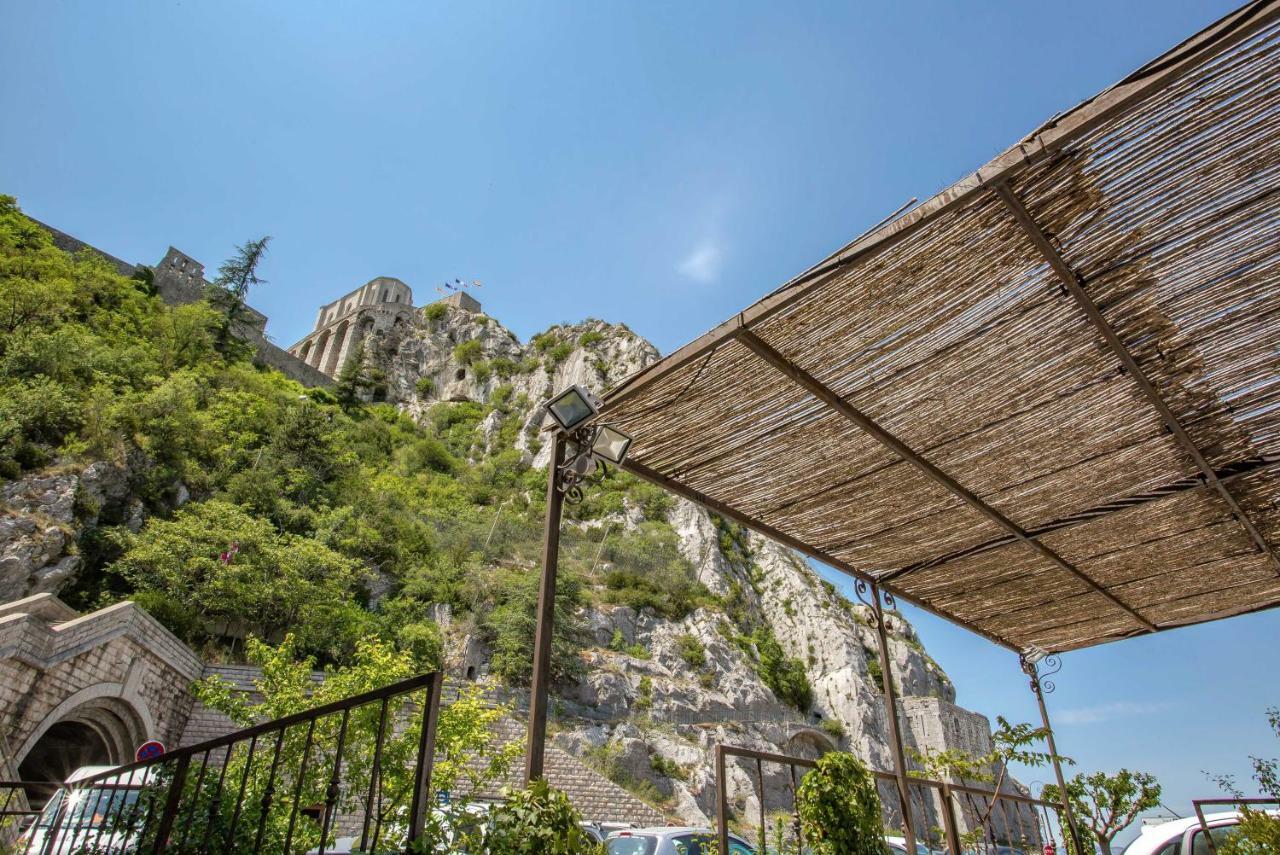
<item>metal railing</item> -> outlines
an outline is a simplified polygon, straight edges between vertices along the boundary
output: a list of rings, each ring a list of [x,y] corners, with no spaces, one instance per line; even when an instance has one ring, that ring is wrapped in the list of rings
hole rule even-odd
[[[1029,855],[1040,851],[1052,830],[1049,817],[1056,816],[1057,804],[1013,793],[997,792],[991,789],[907,776],[909,802],[898,806],[904,814],[910,810],[918,836],[916,847],[917,855],[1008,855],[1019,852]],[[816,760],[721,744],[716,746],[715,763],[717,802],[717,833],[721,853],[728,852],[728,825],[727,762],[730,757],[754,761],[756,784],[760,794],[758,815],[756,829],[759,852],[805,852],[805,830],[793,807],[796,790],[804,773],[818,765]],[[765,794],[765,763],[787,766],[792,806],[790,841],[781,849],[768,845],[768,817]],[[882,800],[890,804],[898,800],[897,777],[891,772],[872,770],[881,790]],[[886,837],[899,832],[895,829],[885,828]],[[1043,812],[1043,823],[1037,812]]]
[[[440,673],[424,675],[269,722],[65,785],[17,841],[15,851],[27,855],[65,855],[84,852],[215,853],[261,852],[322,855],[337,851],[404,852],[420,838],[433,803],[430,787],[442,685]]]
[[[1206,806],[1230,807],[1246,807],[1268,805],[1280,806],[1280,799],[1262,798],[1222,798],[1193,800],[1192,804],[1209,849],[1209,853],[1216,853],[1217,849],[1215,840],[1203,809]]]
[[[12,846],[21,831],[34,817],[39,816],[40,811],[31,807],[28,790],[32,788],[46,788],[52,793],[60,784],[47,782],[31,782],[0,780],[0,853],[7,852]]]

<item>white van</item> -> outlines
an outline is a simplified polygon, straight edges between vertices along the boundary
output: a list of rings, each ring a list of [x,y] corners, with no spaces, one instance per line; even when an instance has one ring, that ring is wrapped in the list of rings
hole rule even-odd
[[[85,766],[76,769],[45,805],[39,817],[18,840],[16,851],[64,855],[90,848],[126,852],[132,849],[131,832],[119,830],[117,820],[133,811],[144,785],[154,778],[154,772],[139,770],[105,778],[89,786],[75,787],[78,783],[104,775],[119,767],[107,766]],[[56,840],[50,841],[56,826]]]
[[[1148,826],[1122,851],[1121,855],[1213,855],[1198,818],[1192,817]],[[1217,849],[1240,823],[1241,812],[1233,811],[1206,815],[1205,821]],[[1274,816],[1280,815],[1280,811],[1267,811]]]

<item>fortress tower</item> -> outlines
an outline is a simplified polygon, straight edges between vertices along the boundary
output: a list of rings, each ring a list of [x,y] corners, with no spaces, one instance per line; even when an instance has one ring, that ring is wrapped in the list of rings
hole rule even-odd
[[[408,285],[394,277],[378,277],[338,299],[320,308],[313,331],[288,349],[290,353],[330,377],[336,377],[355,344],[375,331],[388,331],[411,320],[413,311],[412,292]]]

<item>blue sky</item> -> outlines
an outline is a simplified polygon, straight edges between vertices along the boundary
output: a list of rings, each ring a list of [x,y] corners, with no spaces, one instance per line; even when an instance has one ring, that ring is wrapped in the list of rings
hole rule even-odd
[[[1077,103],[1230,9],[1231,3],[1172,0],[1053,3],[612,3],[96,2],[0,0],[0,192],[13,193],[28,212],[131,261],[156,262],[171,243],[215,267],[237,242],[266,233],[274,236],[264,287],[252,297],[277,341],[288,346],[310,327],[316,306],[379,274],[401,277],[427,302],[446,278],[479,279],[485,307],[523,337],[557,322],[593,316],[626,322],[666,352],[713,326],[916,196],[924,198],[976,167],[1052,114]],[[1280,696],[1259,669],[1259,652],[1277,647],[1280,616],[1239,620],[1070,656],[1052,703],[1062,722],[1064,749],[1092,767],[1136,766],[1162,774],[1174,808],[1208,789],[1199,769],[1243,772],[1246,753],[1273,752],[1262,710]],[[1012,658],[935,620],[919,620],[929,648],[961,685],[961,702],[988,713],[1029,719],[1034,713]]]

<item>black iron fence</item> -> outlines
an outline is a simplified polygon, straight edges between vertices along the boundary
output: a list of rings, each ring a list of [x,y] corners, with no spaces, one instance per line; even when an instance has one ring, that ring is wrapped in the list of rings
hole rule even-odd
[[[873,770],[885,805],[896,806],[901,816],[910,810],[917,836],[916,853],[922,855],[1037,855],[1053,837],[1057,806],[1050,802],[994,789],[907,776],[908,802],[900,805],[896,777],[893,773]],[[745,759],[747,773],[753,773],[760,797],[757,816],[743,817],[742,826],[753,829],[759,851],[779,854],[807,852],[806,831],[794,809],[795,792],[804,774],[817,765],[815,760],[720,744],[716,750],[717,824],[720,852],[728,852],[729,808],[727,787],[729,758]],[[770,764],[784,767],[783,784],[790,798],[790,823],[783,823],[775,810],[771,830],[766,801],[766,769]],[[905,849],[907,845],[900,829],[888,825],[884,830],[885,838]]]
[[[322,855],[345,852],[406,852],[420,839],[434,802],[430,786],[442,685],[441,674],[428,674],[262,724],[63,786],[11,847],[24,855],[129,852],[156,853],[274,853]]]

